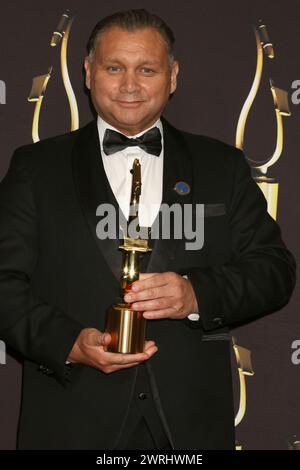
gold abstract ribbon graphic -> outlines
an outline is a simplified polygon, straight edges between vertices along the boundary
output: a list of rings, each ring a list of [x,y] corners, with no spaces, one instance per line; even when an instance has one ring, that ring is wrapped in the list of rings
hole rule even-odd
[[[277,213],[278,193],[279,185],[275,178],[266,177],[268,169],[278,161],[283,151],[283,116],[290,116],[291,114],[289,107],[288,96],[288,92],[275,86],[273,80],[269,77],[270,90],[272,95],[276,117],[276,126],[277,130],[276,145],[274,152],[271,156],[259,162],[254,159],[246,157],[252,169],[254,178],[261,189],[268,203],[268,212],[276,221]],[[264,61],[264,55],[267,60],[272,60],[275,56],[273,44],[270,41],[266,25],[260,21],[258,26],[254,28],[257,51],[257,60],[255,76],[249,93],[242,108],[239,118],[236,133],[236,141],[234,145],[244,151],[244,137],[246,124],[248,115],[256,97],[261,83]]]
[[[74,18],[71,15],[69,10],[65,10],[67,11],[62,15],[58,25],[52,35],[50,43],[51,47],[56,47],[61,44],[60,56],[61,74],[70,109],[71,119],[71,131],[75,130],[79,128],[79,116],[77,102],[71,83],[68,71],[67,60],[67,49],[70,32]],[[40,140],[39,135],[39,122],[40,112],[43,100],[53,67],[50,66],[47,74],[34,77],[31,90],[28,99],[29,102],[35,102],[35,107],[33,116],[32,131],[32,136],[33,142],[37,142]]]

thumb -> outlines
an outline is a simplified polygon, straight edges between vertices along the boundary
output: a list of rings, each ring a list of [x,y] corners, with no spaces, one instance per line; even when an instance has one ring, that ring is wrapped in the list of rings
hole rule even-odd
[[[104,346],[109,344],[111,340],[111,338],[110,334],[105,332],[106,333],[103,333],[99,339],[100,340],[100,344]]]

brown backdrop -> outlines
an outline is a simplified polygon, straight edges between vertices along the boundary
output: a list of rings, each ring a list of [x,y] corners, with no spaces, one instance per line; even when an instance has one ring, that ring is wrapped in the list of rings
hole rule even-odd
[[[71,81],[78,100],[81,127],[92,117],[83,87],[82,65],[87,37],[98,19],[119,9],[143,7],[162,16],[173,29],[177,39],[177,55],[181,63],[179,86],[164,115],[176,126],[192,132],[209,135],[233,144],[238,117],[243,103],[251,85],[256,63],[256,49],[252,26],[260,17],[267,24],[270,36],[275,46],[276,57],[269,69],[276,85],[292,92],[291,83],[300,78],[299,33],[300,25],[300,5],[298,0],[275,1],[253,0],[201,1],[195,0],[164,2],[160,0],[123,1],[119,0],[99,1],[86,0],[41,2],[32,0],[23,3],[7,0],[1,4],[0,25],[0,79],[6,83],[6,104],[0,104],[0,178],[5,174],[13,151],[18,146],[31,142],[31,125],[34,105],[27,102],[33,76],[46,73],[50,65],[54,66],[41,113],[40,137],[44,138],[69,131],[69,110],[60,74],[58,50],[49,47],[52,32],[65,8],[69,8],[76,15],[70,37],[68,58]],[[237,429],[237,437],[245,449],[288,449],[288,439],[295,435],[300,439],[299,379],[300,365],[292,364],[292,342],[300,338],[300,324],[298,312],[300,289],[298,285],[289,305],[282,311],[233,332],[241,345],[251,350],[255,375],[247,378],[247,414]],[[297,173],[300,169],[299,155],[300,106],[290,104],[292,116],[284,120],[284,149],[282,157],[269,173],[279,180],[278,219],[286,242],[295,255],[300,260],[298,237],[299,231],[299,186]],[[21,366],[13,356],[7,356],[7,363],[0,365],[0,449],[14,449],[21,388]],[[248,124],[246,135],[247,154],[258,159],[271,155],[275,145],[275,118],[272,101],[265,76]],[[233,380],[237,386],[237,373]]]

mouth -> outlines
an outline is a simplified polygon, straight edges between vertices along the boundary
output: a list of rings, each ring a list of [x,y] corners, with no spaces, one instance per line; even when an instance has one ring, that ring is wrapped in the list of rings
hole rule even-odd
[[[118,104],[123,107],[132,108],[134,108],[139,106],[144,102],[142,101],[118,101]]]

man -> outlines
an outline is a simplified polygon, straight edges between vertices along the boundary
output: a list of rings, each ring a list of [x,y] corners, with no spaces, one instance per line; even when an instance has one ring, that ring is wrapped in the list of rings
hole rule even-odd
[[[85,61],[86,83],[99,118],[78,131],[21,148],[16,151],[0,190],[0,336],[24,357],[23,395],[18,437],[18,449],[234,449],[234,420],[230,362],[230,343],[229,328],[255,319],[281,308],[289,301],[295,282],[295,262],[281,239],[279,227],[268,214],[264,197],[251,177],[249,168],[241,151],[216,140],[179,131],[161,117],[169,97],[176,89],[179,66],[173,55],[174,35],[162,20],[144,10],[131,10],[106,17],[96,25],[88,44],[88,55]],[[157,213],[150,208],[162,204],[204,204],[204,246],[199,250],[186,250],[186,237],[152,240],[152,253],[142,259],[143,274],[126,299],[148,319],[144,352],[137,354],[118,354],[107,351],[111,336],[104,332],[105,311],[119,296],[120,254],[118,250],[119,240],[99,239],[97,232],[97,208],[104,203],[110,203],[127,215],[131,184],[130,169],[135,158],[139,158],[142,168],[141,225],[152,227]]]

